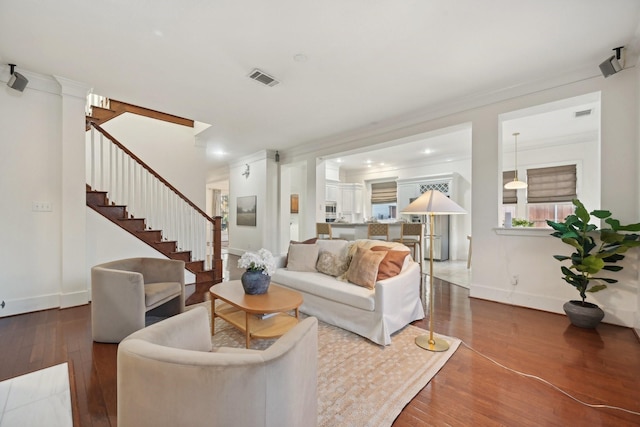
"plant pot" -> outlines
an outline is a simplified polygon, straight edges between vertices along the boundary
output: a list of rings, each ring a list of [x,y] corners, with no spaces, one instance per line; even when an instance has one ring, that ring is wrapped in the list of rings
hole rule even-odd
[[[577,300],[572,300],[567,302],[562,306],[571,323],[575,326],[592,329],[596,327],[604,317],[604,312],[596,305],[588,302],[584,302]]]
[[[266,293],[270,284],[271,277],[262,273],[262,271],[252,271],[248,270],[242,274],[241,279],[242,285],[246,294],[254,295]]]

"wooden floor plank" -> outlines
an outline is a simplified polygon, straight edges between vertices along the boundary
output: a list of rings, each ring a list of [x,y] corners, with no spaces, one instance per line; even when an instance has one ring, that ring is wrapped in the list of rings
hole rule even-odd
[[[456,337],[494,360],[511,368],[542,377],[587,402],[621,406],[640,412],[640,343],[631,329],[601,323],[597,330],[584,330],[571,326],[565,316],[470,298],[468,290],[436,279],[434,332]],[[442,426],[522,426],[559,425],[640,426],[640,416],[613,410],[587,408],[541,382],[505,370],[462,345],[450,360],[424,389],[406,406],[393,425],[397,427]],[[61,310],[50,310],[0,319],[0,381],[9,378],[64,362],[70,362],[75,426],[116,426],[117,413],[116,378],[117,344],[93,343],[91,339],[91,314],[89,305]],[[429,322],[425,319],[414,324],[425,329]]]

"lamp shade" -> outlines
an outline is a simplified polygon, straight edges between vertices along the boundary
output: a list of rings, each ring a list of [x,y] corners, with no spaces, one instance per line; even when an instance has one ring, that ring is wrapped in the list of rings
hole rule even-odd
[[[437,215],[460,214],[466,214],[467,212],[461,207],[441,192],[437,190],[429,190],[424,193],[418,198],[401,211],[404,214],[420,214],[424,215],[431,214]]]
[[[527,183],[518,180],[516,175],[516,178],[512,181],[507,182],[504,186],[505,189],[523,189],[528,187]]]

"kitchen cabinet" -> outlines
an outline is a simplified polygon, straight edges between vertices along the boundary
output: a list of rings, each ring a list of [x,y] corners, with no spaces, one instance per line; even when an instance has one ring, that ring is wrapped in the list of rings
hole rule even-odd
[[[364,186],[358,183],[342,183],[340,187],[341,196],[340,201],[339,211],[344,214],[362,214],[363,209],[362,205]]]
[[[339,182],[335,182],[327,181],[325,185],[325,201],[331,201],[336,202],[340,201],[340,186],[339,188],[340,183]]]

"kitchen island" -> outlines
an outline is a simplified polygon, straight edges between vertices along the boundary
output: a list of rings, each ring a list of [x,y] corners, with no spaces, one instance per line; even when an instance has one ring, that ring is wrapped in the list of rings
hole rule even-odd
[[[334,222],[331,223],[332,231],[332,235],[334,239],[354,240],[359,239],[366,239],[367,237],[368,223],[350,223]],[[401,222],[396,222],[394,223],[389,223],[389,240],[400,238],[401,226]]]

